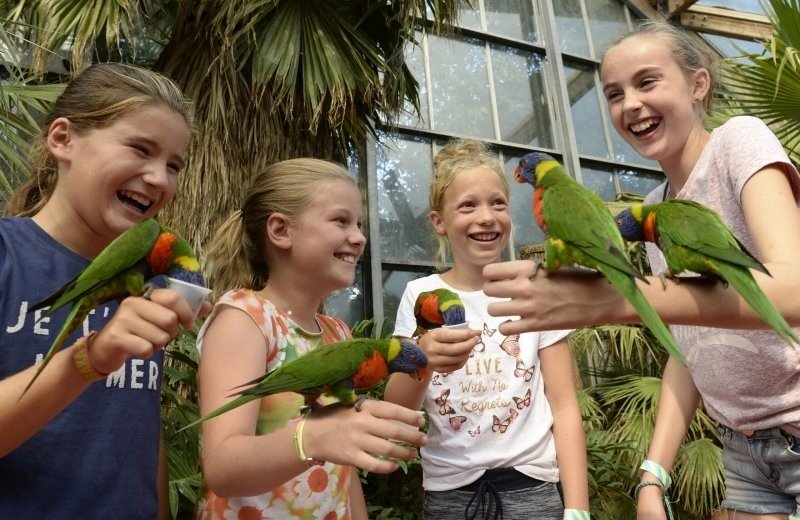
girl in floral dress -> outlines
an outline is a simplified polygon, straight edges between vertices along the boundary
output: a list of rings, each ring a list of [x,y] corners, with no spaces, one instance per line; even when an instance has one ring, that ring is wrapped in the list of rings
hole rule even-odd
[[[322,345],[352,337],[342,320],[316,312],[327,295],[354,283],[356,266],[367,242],[361,230],[362,215],[361,194],[350,172],[335,163],[313,159],[296,159],[276,163],[256,177],[242,208],[221,225],[211,245],[208,258],[211,286],[222,294],[196,341],[201,352],[199,373],[200,411],[202,415],[229,401],[232,389]],[[242,518],[367,519],[366,508],[355,466],[377,473],[388,473],[398,468],[397,459],[413,460],[417,455],[415,447],[425,443],[422,414],[388,402],[367,401],[359,411],[324,401],[310,414],[303,415],[304,398],[298,393],[282,393],[254,401],[202,424],[202,451],[205,487],[204,497],[198,505],[198,519]]]

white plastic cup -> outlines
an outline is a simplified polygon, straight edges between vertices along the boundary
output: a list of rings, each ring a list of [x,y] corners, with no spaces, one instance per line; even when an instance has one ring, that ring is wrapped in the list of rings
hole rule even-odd
[[[181,295],[187,302],[190,306],[193,312],[193,319],[196,320],[200,310],[207,297],[211,293],[210,289],[183,281],[175,278],[167,277],[169,289],[174,291]]]

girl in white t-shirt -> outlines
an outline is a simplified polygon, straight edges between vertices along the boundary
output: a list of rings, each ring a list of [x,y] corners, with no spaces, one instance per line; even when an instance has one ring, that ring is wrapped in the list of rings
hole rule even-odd
[[[534,518],[539,519],[588,518],[587,467],[584,436],[574,383],[573,365],[567,339],[569,331],[533,332],[504,336],[496,329],[505,319],[488,315],[488,304],[499,299],[487,297],[483,292],[482,267],[499,260],[510,239],[512,225],[508,208],[509,188],[499,159],[480,142],[457,139],[446,146],[434,158],[434,175],[430,188],[430,219],[439,244],[439,259],[443,261],[448,247],[452,251],[453,267],[445,272],[409,282],[399,306],[394,335],[411,338],[416,327],[413,309],[418,294],[441,286],[456,292],[464,304],[468,329],[433,329],[418,339],[428,358],[432,376],[422,383],[407,377],[391,377],[384,398],[417,410],[423,403],[429,417],[429,444],[421,450],[425,496],[424,514],[429,518]],[[563,487],[563,503],[560,494],[559,481]]]

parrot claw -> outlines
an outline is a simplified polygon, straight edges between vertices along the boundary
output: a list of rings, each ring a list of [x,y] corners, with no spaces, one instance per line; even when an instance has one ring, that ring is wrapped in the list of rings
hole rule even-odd
[[[368,395],[359,395],[356,400],[356,401],[353,406],[356,412],[360,412],[362,406],[364,402],[371,399]]]
[[[155,285],[148,283],[149,284],[145,284],[145,290],[141,297],[149,301],[151,300],[151,296],[155,288],[156,288]]]
[[[533,269],[529,277],[529,279],[534,280],[536,277],[540,269],[544,266],[544,262],[538,259],[534,259],[533,262],[534,264]],[[548,273],[545,269],[545,275],[549,274]]]

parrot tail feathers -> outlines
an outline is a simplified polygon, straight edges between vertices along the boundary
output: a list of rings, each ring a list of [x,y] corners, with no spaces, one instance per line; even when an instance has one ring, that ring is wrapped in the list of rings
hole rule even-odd
[[[670,331],[636,284],[635,280],[624,273],[615,272],[611,273],[603,272],[611,283],[631,304],[641,318],[644,325],[649,328],[658,341],[664,346],[669,354],[682,364],[686,366],[686,360]]]
[[[36,371],[30,381],[25,388],[20,396],[20,398],[27,392],[44,369],[50,362],[54,356],[60,349],[66,339],[81,323],[83,319],[80,319],[82,308],[81,302],[77,302],[71,309],[62,327],[42,361],[38,366]]]
[[[771,301],[767,297],[760,288],[756,280],[746,268],[721,264],[718,270],[723,279],[733,287],[759,316],[768,325],[785,341],[794,348],[800,348],[800,341],[794,331]]]
[[[238,397],[190,423],[177,431],[180,432],[198,425],[203,422],[216,417],[259,398],[259,396],[251,395],[242,395]]]

